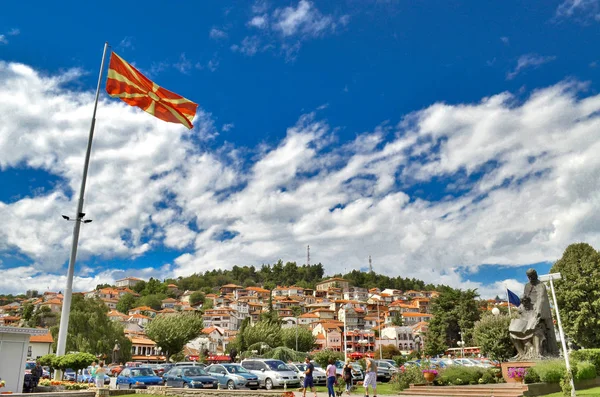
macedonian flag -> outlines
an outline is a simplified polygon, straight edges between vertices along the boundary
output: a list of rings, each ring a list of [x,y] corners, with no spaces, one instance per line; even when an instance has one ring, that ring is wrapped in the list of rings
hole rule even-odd
[[[119,98],[131,106],[135,106],[164,121],[183,124],[190,129],[193,127],[192,122],[196,112],[197,104],[179,95],[160,87],[145,76],[115,53],[111,53],[106,90],[111,97]]]

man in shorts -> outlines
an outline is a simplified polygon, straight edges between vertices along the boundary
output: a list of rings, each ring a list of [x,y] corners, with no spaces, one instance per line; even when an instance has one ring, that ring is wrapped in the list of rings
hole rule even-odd
[[[375,361],[371,358],[367,356],[366,360],[366,373],[363,384],[365,388],[365,397],[369,397],[369,386],[371,386],[373,391],[373,397],[376,397],[377,379],[377,365]]]
[[[314,393],[314,397],[318,397],[317,396],[316,390],[314,386],[313,374],[314,370],[314,366],[310,361],[309,357],[306,357],[305,361],[306,365],[306,369],[304,373],[305,375],[303,387],[303,397],[306,397],[306,392],[308,387],[310,387],[312,392]]]

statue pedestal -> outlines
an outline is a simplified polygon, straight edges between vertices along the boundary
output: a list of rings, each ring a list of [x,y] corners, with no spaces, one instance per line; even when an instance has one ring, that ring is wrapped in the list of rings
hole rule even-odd
[[[510,361],[501,363],[502,375],[504,379],[507,383],[522,383],[517,381],[513,378],[509,378],[508,373],[509,368],[528,368],[536,366],[536,362],[530,361]]]

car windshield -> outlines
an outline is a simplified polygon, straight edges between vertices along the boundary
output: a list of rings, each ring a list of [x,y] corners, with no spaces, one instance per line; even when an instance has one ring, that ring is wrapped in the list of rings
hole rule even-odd
[[[183,376],[189,377],[192,376],[196,376],[207,375],[207,374],[202,368],[198,367],[184,367],[186,368],[182,368],[182,372]]]
[[[36,364],[33,362],[27,362],[25,368],[26,369],[30,370],[34,368],[35,368]]]
[[[135,377],[138,376],[155,376],[155,374],[151,368],[145,368],[141,367],[143,368],[132,368],[131,371],[131,375]]]
[[[352,366],[353,370],[357,371],[362,370],[362,368],[359,364],[353,363]]]
[[[244,368],[242,366],[236,365],[225,365],[224,367],[228,372],[233,374],[238,373],[248,373],[248,371]]]
[[[298,370],[303,371],[305,371],[307,366],[304,364],[296,364],[296,368],[297,366]]]
[[[383,368],[389,368],[390,366],[390,364],[386,362],[379,362],[379,366]]]
[[[291,370],[284,362],[276,360],[272,360],[274,361],[265,361],[265,363],[271,370],[278,371],[291,371]]]

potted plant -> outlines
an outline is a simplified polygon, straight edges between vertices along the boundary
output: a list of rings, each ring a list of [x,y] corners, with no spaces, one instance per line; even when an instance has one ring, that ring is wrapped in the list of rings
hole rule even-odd
[[[438,374],[438,371],[435,369],[423,369],[422,372],[425,379],[428,383],[432,383],[435,378]]]
[[[520,383],[522,382],[524,377],[526,373],[526,368],[520,367],[510,367],[507,372],[509,378],[514,379],[515,382]]]

